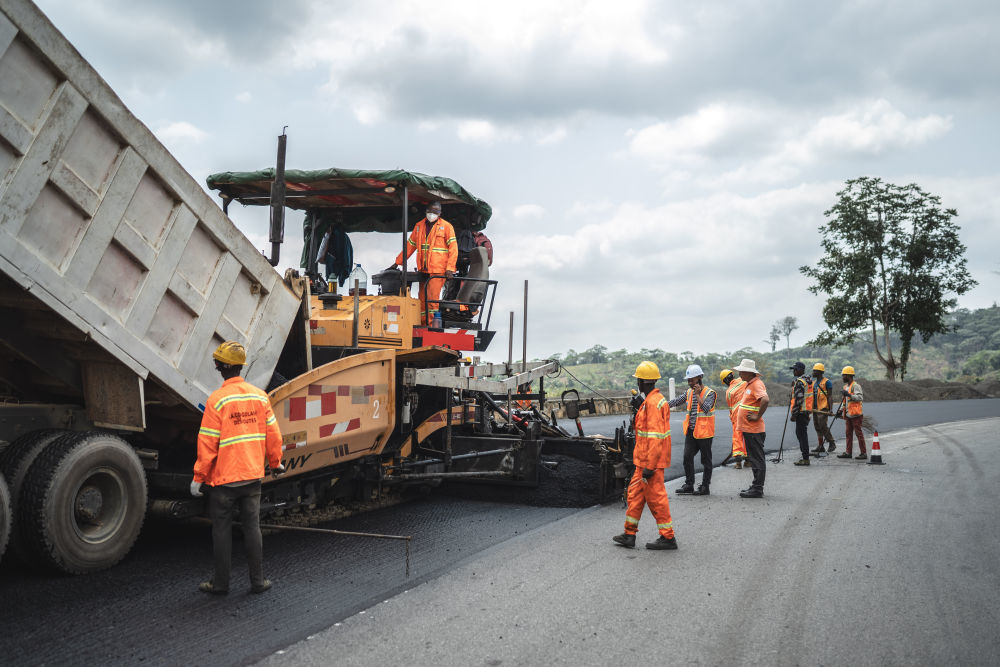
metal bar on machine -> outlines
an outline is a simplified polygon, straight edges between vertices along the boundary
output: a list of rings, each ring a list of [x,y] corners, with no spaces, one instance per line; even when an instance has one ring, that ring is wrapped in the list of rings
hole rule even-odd
[[[407,480],[414,480],[443,478],[490,478],[513,477],[513,473],[500,471],[484,471],[480,472],[452,472],[430,473],[405,473],[392,476],[386,479],[409,481]]]
[[[528,280],[524,280],[524,294],[522,332],[522,359],[521,372],[526,371],[527,342],[526,338],[527,334],[528,286]]]
[[[404,369],[404,383],[411,386],[417,385],[452,388],[501,394],[516,390],[519,385],[529,383],[558,369],[558,361],[530,363],[526,372],[520,373],[501,379],[493,378],[494,369],[493,365],[470,366],[470,377],[456,377],[452,368]]]
[[[509,453],[516,451],[515,448],[504,448],[502,449],[489,450],[480,452],[472,452],[465,454],[455,455],[450,458],[453,461]],[[396,467],[400,468],[421,467],[429,465],[444,463],[444,459],[427,459],[423,460],[404,463]]]

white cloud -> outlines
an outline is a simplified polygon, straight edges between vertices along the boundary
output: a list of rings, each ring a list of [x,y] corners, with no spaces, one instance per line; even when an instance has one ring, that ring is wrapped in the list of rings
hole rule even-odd
[[[161,126],[153,132],[162,141],[168,144],[176,142],[183,142],[188,141],[196,143],[200,142],[208,136],[207,132],[186,121],[177,121]]]
[[[822,117],[811,127],[796,147],[801,146],[805,159],[824,153],[838,152],[843,153],[876,154],[896,148],[921,144],[947,133],[952,127],[952,119],[935,114],[910,119],[884,98],[858,104],[843,113]]]
[[[248,103],[252,101],[252,95],[249,91],[245,91],[236,95],[234,98],[236,101],[244,104]]]
[[[457,124],[456,134],[463,142],[488,145],[501,141],[514,141],[520,138],[517,133],[509,129],[502,128],[487,120],[465,120]]]
[[[513,211],[514,218],[525,219],[535,219],[542,218],[545,214],[545,208],[536,204],[524,204],[515,207]]]

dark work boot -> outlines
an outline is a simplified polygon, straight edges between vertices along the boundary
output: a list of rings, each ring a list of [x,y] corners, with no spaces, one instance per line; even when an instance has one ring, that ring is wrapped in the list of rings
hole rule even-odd
[[[836,449],[836,444],[832,441],[827,448],[827,452],[834,452]]]
[[[694,493],[694,488],[692,484],[685,483],[685,484],[678,488],[675,492],[676,494],[680,494],[682,495],[687,494],[689,495]]]
[[[261,583],[252,585],[250,592],[254,594],[260,594],[265,592],[272,587],[272,582],[268,579],[264,579]]]
[[[825,449],[822,441],[820,441],[818,445],[815,449],[811,450],[812,453],[823,453],[826,451]]]
[[[761,489],[757,489],[753,487],[751,487],[739,493],[740,497],[745,498],[763,498],[763,492]]]
[[[674,537],[668,539],[660,535],[655,542],[646,543],[646,548],[652,550],[675,550],[678,548],[676,540]]]
[[[848,452],[843,452],[845,453],[838,454],[836,458],[841,459],[850,459],[852,458],[852,454]]]
[[[636,537],[633,533],[632,535],[625,533],[621,534],[613,537],[613,541],[617,544],[624,547],[631,548],[635,548]]]
[[[709,486],[705,484],[701,484],[693,493],[692,495],[702,495],[706,496],[710,494]]]
[[[865,460],[868,458],[866,453],[863,452],[858,454],[855,458],[855,460]]]
[[[794,465],[799,466],[809,466],[810,464],[810,460],[808,459],[801,459],[795,462],[794,461]]]

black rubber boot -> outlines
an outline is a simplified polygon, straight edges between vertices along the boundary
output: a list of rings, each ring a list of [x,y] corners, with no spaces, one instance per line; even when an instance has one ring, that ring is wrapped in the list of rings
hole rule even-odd
[[[626,533],[622,533],[624,534],[617,535],[613,537],[613,541],[617,544],[624,547],[631,548],[635,548],[636,536],[634,535],[630,535]]]
[[[694,494],[694,489],[693,485],[685,483],[685,484],[678,488],[674,493],[682,495],[687,495]]]
[[[678,548],[677,543],[675,538],[664,538],[661,534],[655,542],[646,543],[646,548],[652,550],[675,550]]]

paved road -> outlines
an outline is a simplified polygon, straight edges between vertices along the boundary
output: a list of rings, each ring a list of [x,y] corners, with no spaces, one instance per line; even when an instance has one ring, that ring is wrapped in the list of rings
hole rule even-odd
[[[194,588],[209,573],[210,540],[208,527],[150,523],[144,529],[136,548],[122,564],[109,571],[75,579],[35,573],[7,558],[0,567],[0,661],[5,664],[181,663],[210,661],[221,664],[240,664],[269,654],[427,580],[440,576],[483,552],[557,520],[580,516],[576,510],[519,506],[437,497],[329,524],[340,529],[413,534],[411,578],[404,577],[403,547],[397,543],[285,534],[265,536],[265,563],[276,587],[265,596],[250,596],[238,591],[223,599],[208,598]],[[948,401],[939,404],[875,404],[879,420],[893,421],[898,410],[918,410],[920,418],[939,422],[971,408],[1000,410],[1000,401]],[[571,553],[593,553],[586,539],[569,547]],[[512,571],[526,573],[530,562],[517,555]],[[614,526],[621,522],[616,506],[607,510]],[[738,471],[717,470],[717,484]],[[244,565],[237,545],[235,572]],[[609,521],[601,519],[602,541]],[[594,587],[609,596],[608,585]],[[720,494],[725,487],[713,485],[713,493]],[[965,488],[968,480],[962,478],[955,485]],[[678,508],[690,498],[673,501]]]
[[[773,665],[1000,664],[998,534],[1000,463],[995,447],[999,418],[923,427],[884,438],[886,467],[829,458],[809,468],[770,466],[765,500],[740,500],[735,493],[748,482],[749,471],[718,469],[712,497],[674,497],[671,502],[680,550],[671,553],[621,549],[609,540],[621,527],[622,511],[614,506],[583,511],[494,547],[443,576],[365,611],[264,661],[268,665],[317,665],[426,664],[443,665],[676,663]],[[647,513],[640,525],[640,541],[652,539],[656,532]]]
[[[873,419],[880,433],[885,434],[904,428],[965,419],[1000,416],[1000,399],[980,399],[976,400],[948,400],[942,401],[865,403],[865,413]],[[731,450],[732,429],[727,410],[718,410],[716,422],[716,436],[713,442],[713,462],[716,466],[727,457]],[[672,412],[671,424],[673,446],[672,464],[666,475],[667,479],[683,478],[683,412]],[[787,419],[788,406],[776,406],[765,411],[767,433],[765,445],[768,451],[776,451],[781,443],[781,435]],[[581,423],[586,434],[614,435],[614,428],[621,426],[625,417],[619,415],[581,418]],[[800,457],[793,424],[789,424],[784,439],[785,454],[792,462]],[[837,420],[832,429],[840,454],[844,446],[844,428],[842,420]],[[809,426],[810,449],[816,446],[817,439],[811,422]],[[565,428],[576,429],[572,422],[565,420],[559,424]],[[700,458],[696,455],[695,470],[701,472]]]

